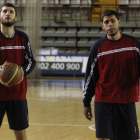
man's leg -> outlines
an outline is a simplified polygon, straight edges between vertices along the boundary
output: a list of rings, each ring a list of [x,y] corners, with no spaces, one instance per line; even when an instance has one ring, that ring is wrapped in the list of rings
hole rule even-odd
[[[19,100],[15,101],[8,101],[6,108],[6,111],[7,115],[10,128],[10,129],[14,130],[15,136],[16,136],[16,140],[27,140],[26,136],[25,129],[28,128],[29,124],[28,123],[28,112],[27,101],[25,100]]]
[[[17,140],[27,140],[26,134],[25,130],[14,130],[15,135],[16,139]]]
[[[113,104],[98,102],[96,102],[94,103],[95,107],[95,122],[96,132],[96,136],[98,139],[99,140],[110,140],[108,139],[113,138],[113,128],[112,130],[113,126]]]
[[[5,115],[5,110],[6,102],[4,101],[0,101],[0,127],[1,127],[4,115]]]

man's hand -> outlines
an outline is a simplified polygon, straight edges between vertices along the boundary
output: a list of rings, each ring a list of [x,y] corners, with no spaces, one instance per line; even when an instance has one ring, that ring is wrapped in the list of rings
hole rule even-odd
[[[21,66],[18,67],[21,69],[22,73],[22,78],[20,82],[18,83],[22,82],[24,74],[24,72]]]
[[[2,65],[0,65],[0,72],[2,69]]]
[[[92,117],[92,114],[91,107],[84,107],[84,114],[87,119],[91,121]]]

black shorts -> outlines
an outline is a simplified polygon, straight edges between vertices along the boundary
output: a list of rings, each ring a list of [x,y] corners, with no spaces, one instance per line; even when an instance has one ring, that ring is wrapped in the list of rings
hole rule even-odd
[[[10,101],[0,101],[0,127],[2,124],[3,118],[5,114],[5,112],[6,112],[9,124],[10,129],[15,130],[23,130],[27,128],[29,126],[28,121],[28,113],[27,100],[25,99],[26,100]]]
[[[135,103],[123,104],[107,103],[95,102],[95,119],[96,133],[96,137],[99,138],[108,138],[114,140],[134,140],[139,139],[139,130],[137,122],[137,118],[136,114]]]

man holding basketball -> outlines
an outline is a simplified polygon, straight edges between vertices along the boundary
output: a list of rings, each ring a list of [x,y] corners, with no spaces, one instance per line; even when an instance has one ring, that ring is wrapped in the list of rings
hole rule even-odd
[[[0,63],[1,67],[3,65],[5,61],[11,62],[16,64],[19,65],[23,72],[23,79],[20,83],[15,86],[11,87],[7,87],[1,84],[0,85],[0,127],[5,113],[6,112],[9,124],[10,129],[14,130],[15,136],[16,136],[16,140],[27,140],[25,130],[29,125],[28,122],[28,110],[26,97],[27,89],[27,76],[34,68],[36,64],[36,62],[34,59],[31,49],[30,43],[28,37],[25,33],[18,30],[14,29],[14,24],[17,20],[17,12],[15,6],[9,3],[7,3],[2,6],[0,16],[1,23],[0,38]]]
[[[83,100],[84,104],[84,114],[87,119],[90,120],[92,119],[92,113],[90,104],[93,96],[95,95],[95,99],[94,103],[95,109],[95,115],[96,137],[100,140],[104,140],[108,139],[117,140],[134,140],[139,139],[139,131],[137,121],[137,117],[136,113],[135,102],[139,102],[139,87],[140,65],[140,43],[138,39],[132,36],[127,35],[119,32],[120,21],[119,18],[118,13],[112,10],[108,10],[104,12],[101,18],[102,20],[102,28],[106,31],[106,35],[94,43],[91,49],[87,65],[85,80],[84,92],[84,96]]]

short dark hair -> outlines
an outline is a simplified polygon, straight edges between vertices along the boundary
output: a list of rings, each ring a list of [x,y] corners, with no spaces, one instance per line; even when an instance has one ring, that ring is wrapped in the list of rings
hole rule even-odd
[[[10,7],[14,8],[15,12],[15,16],[17,17],[17,10],[15,6],[13,4],[9,3],[6,3],[1,6],[1,11],[2,9],[2,8],[6,6],[6,7]]]
[[[107,16],[115,15],[115,16],[119,21],[119,16],[117,12],[112,10],[106,10],[101,17],[101,20],[103,23],[103,19],[106,15]]]

